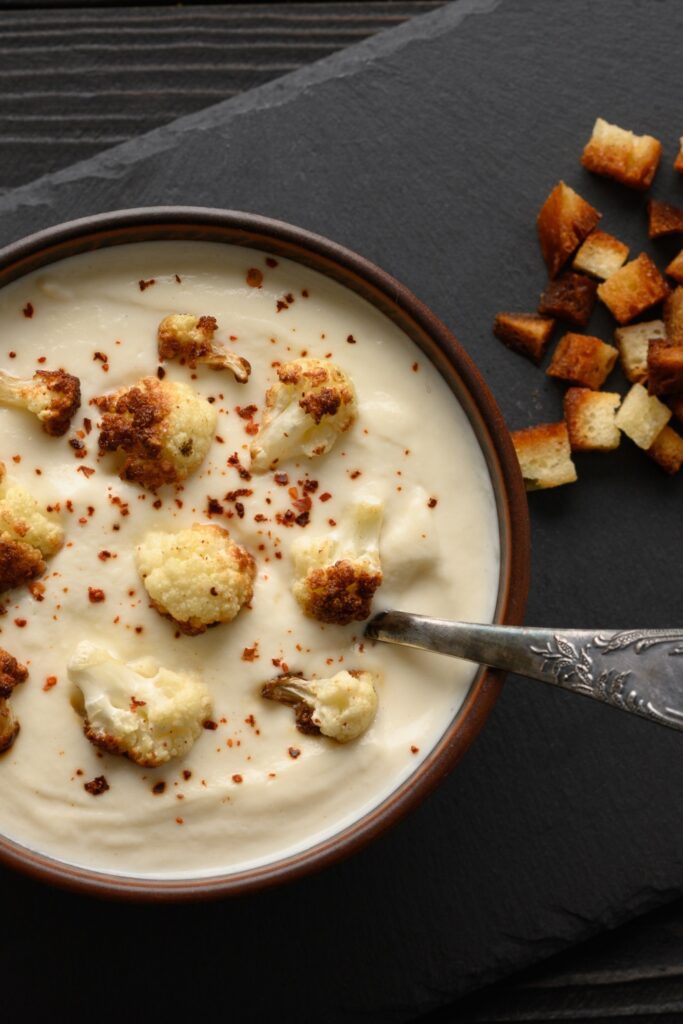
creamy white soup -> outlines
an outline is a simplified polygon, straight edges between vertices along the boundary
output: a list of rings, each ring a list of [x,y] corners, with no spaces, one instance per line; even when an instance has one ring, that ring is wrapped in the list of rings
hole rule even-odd
[[[466,416],[430,362],[396,326],[358,296],[311,270],[252,250],[210,243],[161,242],[121,246],[65,260],[17,281],[0,292],[0,368],[22,378],[61,367],[80,378],[84,402],[63,438],[48,437],[33,414],[0,405],[0,455],[10,480],[31,491],[42,507],[58,508],[67,543],[47,564],[41,601],[25,587],[1,594],[0,645],[28,667],[29,679],[15,689],[10,703],[22,726],[14,745],[0,757],[0,832],[20,844],[69,863],[123,875],[183,877],[232,872],[261,865],[315,845],[376,807],[414,771],[457,713],[474,675],[474,666],[442,657],[363,641],[363,622],[328,626],[306,617],[292,595],[291,545],[298,536],[322,536],[343,520],[350,502],[367,496],[385,503],[380,549],[384,580],[374,597],[373,612],[392,607],[464,620],[492,621],[498,584],[499,540],[493,493],[485,463]],[[247,384],[238,384],[228,372],[165,363],[166,379],[188,382],[219,411],[216,435],[203,466],[178,489],[167,485],[154,494],[117,477],[112,457],[98,458],[98,410],[89,400],[158,373],[157,326],[171,312],[215,316],[218,340],[248,359],[253,371]],[[84,639],[127,661],[152,656],[165,667],[202,678],[213,698],[213,716],[186,757],[149,769],[89,744],[73,703],[66,663]],[[149,529],[176,530],[207,521],[220,524],[253,555],[258,565],[253,600],[233,621],[188,637],[151,607],[136,567],[134,550]],[[283,463],[273,472],[249,475],[249,447],[277,364],[305,355],[337,362],[354,379],[359,418],[326,455]],[[378,710],[371,728],[357,740],[344,744],[298,731],[291,708],[261,699],[260,686],[288,668],[306,676],[328,677],[345,668],[378,672]],[[311,509],[299,522],[303,494],[310,493]],[[108,790],[86,785],[103,776]]]

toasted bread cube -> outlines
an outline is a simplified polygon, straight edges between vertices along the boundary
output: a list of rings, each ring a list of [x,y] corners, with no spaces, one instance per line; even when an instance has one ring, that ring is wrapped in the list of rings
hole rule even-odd
[[[525,356],[537,364],[541,361],[548,346],[555,322],[552,318],[543,317],[533,313],[498,313],[495,318],[493,330],[494,335],[510,349]]]
[[[621,433],[615,423],[616,411],[621,400],[619,394],[574,387],[568,389],[564,397],[564,413],[572,451],[607,451],[619,447]]]
[[[650,394],[665,395],[683,393],[683,345],[673,345],[667,340],[650,340],[648,351],[648,390]]]
[[[648,345],[650,340],[658,340],[665,339],[666,333],[664,322],[661,319],[615,329],[614,336],[619,352],[622,369],[627,379],[633,383],[643,383],[647,380],[648,372]]]
[[[574,258],[572,265],[573,269],[603,280],[607,279],[625,263],[629,254],[629,247],[610,234],[599,230],[594,230],[586,239],[580,247]]]
[[[597,289],[597,294],[620,324],[625,324],[669,295],[669,286],[650,257],[642,252],[638,257],[621,268],[606,281],[600,284]]]
[[[542,253],[551,278],[555,277],[586,236],[593,230],[602,215],[577,193],[561,180],[547,197],[537,217],[537,227]]]
[[[673,414],[678,420],[679,422],[683,424],[683,395],[674,395],[667,400],[669,406],[672,410]]]
[[[512,437],[527,491],[549,488],[573,482],[577,479],[576,470],[571,458],[571,452],[567,427],[564,422],[550,424],[543,424],[513,432]]]
[[[650,239],[671,234],[683,233],[683,210],[671,204],[655,200],[648,200],[648,232]]]
[[[555,280],[549,282],[541,296],[538,308],[540,314],[556,317],[578,327],[584,327],[588,322],[596,301],[597,285],[593,279],[568,270]]]
[[[669,426],[665,426],[648,450],[648,455],[652,458],[668,473],[672,475],[678,472],[683,464],[683,438]]]
[[[641,448],[645,450],[649,449],[672,415],[672,411],[655,396],[651,396],[641,384],[634,384],[624,399],[616,416],[616,425],[622,431]]]
[[[674,169],[682,173],[683,173],[683,136],[680,139],[680,147],[679,152],[674,163]]]
[[[651,184],[657,169],[662,151],[661,142],[650,136],[637,136],[632,132],[611,124],[601,118],[597,118],[593,129],[593,133],[583,152],[581,162],[585,168],[595,173],[612,178],[629,187],[641,190],[647,189]]]
[[[677,286],[665,301],[663,311],[663,318],[665,326],[667,339],[671,345],[683,345],[683,286]]]
[[[680,283],[683,284],[683,248],[680,253],[673,259],[666,269],[666,273]]]
[[[592,389],[598,389],[614,367],[618,354],[617,349],[596,337],[569,332],[562,337],[556,348],[549,366],[546,372],[549,376],[562,379]]]

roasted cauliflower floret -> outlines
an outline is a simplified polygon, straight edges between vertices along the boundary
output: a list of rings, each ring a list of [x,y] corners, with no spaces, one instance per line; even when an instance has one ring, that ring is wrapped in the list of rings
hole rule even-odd
[[[137,565],[153,607],[163,615],[173,620],[184,633],[194,636],[204,632],[208,626],[232,621],[244,605],[252,600],[256,568],[254,559],[245,549],[232,540],[227,530],[212,524],[195,524],[190,528],[173,533],[158,531],[149,532],[137,549]]]
[[[296,360],[279,366],[276,371],[280,382],[268,388],[260,431],[251,444],[252,469],[261,472],[271,469],[287,459],[303,455],[312,458],[324,454],[331,449],[339,435],[351,427],[357,415],[356,395],[352,380],[338,365],[322,360],[310,358]]]
[[[378,701],[375,685],[376,674],[366,671],[349,671],[343,670],[329,678],[308,680],[294,675],[282,675],[264,685],[260,693],[264,698],[286,704],[294,709],[296,725],[301,732],[308,734],[321,734],[343,743],[356,739],[369,728],[375,717]]]
[[[80,643],[68,664],[69,678],[75,686],[74,705],[84,718],[84,734],[94,745],[110,753],[124,755],[140,766],[155,767],[187,754],[200,734],[212,711],[211,696],[203,682],[159,666],[155,660],[150,658],[128,664],[112,656],[108,651],[85,640]]]
[[[60,369],[56,371],[37,371],[31,380],[22,380],[0,370],[0,403],[23,408],[37,416],[45,432],[52,436],[62,436],[69,428],[72,419],[81,403],[80,379]]]
[[[25,681],[28,676],[27,669],[5,650],[0,647],[0,754],[12,746],[20,729],[19,723],[14,715],[8,699],[17,685]]]
[[[200,362],[215,370],[228,369],[238,383],[247,383],[251,372],[251,365],[247,360],[223,346],[214,343],[214,335],[217,329],[217,320],[211,316],[198,317],[192,314],[172,314],[162,320],[158,329],[158,353],[160,361],[177,359],[194,370]]]
[[[54,555],[62,547],[64,539],[63,530],[57,522],[40,511],[39,505],[29,493],[19,486],[7,484],[5,465],[0,462],[0,593],[42,575],[46,568],[44,558]]]
[[[376,500],[367,499],[359,501],[350,507],[341,526],[322,538],[302,538],[293,544],[292,549],[296,578],[293,587],[294,596],[307,616],[325,623],[345,625],[355,620],[363,620],[369,618],[372,599],[383,578],[378,547],[383,514],[383,504]]]
[[[199,467],[207,454],[215,432],[217,413],[213,406],[186,384],[148,377],[111,395],[93,400],[103,413],[100,427],[99,444],[100,452],[120,452],[124,458],[120,476],[151,490],[185,480]]]

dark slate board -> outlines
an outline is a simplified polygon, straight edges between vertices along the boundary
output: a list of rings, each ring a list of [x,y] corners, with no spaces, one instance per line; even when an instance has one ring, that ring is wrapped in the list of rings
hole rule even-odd
[[[1,198],[2,235],[6,241],[69,217],[126,206],[175,202],[242,208],[287,219],[335,238],[373,259],[414,289],[453,329],[483,369],[512,427],[560,416],[559,386],[490,338],[490,321],[499,308],[532,308],[544,279],[533,226],[538,205],[561,176],[604,210],[604,226],[635,246],[663,254],[645,243],[644,200],[581,171],[577,158],[596,115],[663,138],[666,155],[653,194],[683,201],[683,182],[670,168],[680,132],[680,47],[683,7],[675,0],[550,4],[545,0],[461,1],[299,72]],[[223,904],[176,908],[101,905],[0,873],[0,906],[30,943],[30,959],[48,993],[83,1011],[98,1007],[116,977],[121,987],[111,1001],[165,1012],[244,1005],[240,1020],[401,1022],[680,894],[683,884],[680,826],[683,740],[678,735],[546,687],[512,677],[484,732],[456,771],[431,799],[383,839],[346,863],[284,889]],[[573,626],[660,626],[681,623],[682,481],[667,478],[627,441],[616,455],[581,458],[579,485],[531,496],[534,548],[529,622]],[[4,977],[26,976],[26,942],[9,942],[3,956]],[[607,337],[608,319],[596,313],[590,329]]]

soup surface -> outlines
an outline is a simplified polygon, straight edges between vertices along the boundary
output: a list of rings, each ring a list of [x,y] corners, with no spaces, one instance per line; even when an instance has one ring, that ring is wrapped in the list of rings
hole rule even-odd
[[[385,502],[380,548],[384,579],[372,605],[475,621],[492,621],[499,573],[498,531],[491,480],[468,420],[435,368],[398,328],[364,300],[312,270],[247,249],[210,243],[159,242],[115,247],[65,260],[17,281],[0,292],[0,368],[22,377],[62,367],[82,380],[83,404],[64,438],[50,438],[30,413],[0,406],[0,455],[10,479],[29,489],[43,507],[58,505],[67,543],[48,563],[43,601],[24,588],[1,595],[0,645],[28,666],[30,674],[11,699],[22,728],[13,747],[0,758],[0,833],[63,861],[124,875],[188,877],[246,869],[305,849],[345,827],[384,800],[415,768],[444,732],[467,693],[475,668],[443,657],[362,641],[363,624],[323,625],[305,617],[292,595],[291,543],[299,536],[321,536],[343,521],[350,502],[367,495]],[[250,382],[238,385],[228,372],[166,363],[167,379],[189,382],[219,410],[216,437],[201,469],[179,490],[165,486],[156,496],[118,478],[112,457],[97,458],[97,410],[88,400],[158,372],[156,329],[162,318],[177,311],[217,317],[217,338],[251,361]],[[187,757],[152,770],[98,750],[84,737],[82,720],[73,708],[66,664],[81,640],[91,640],[126,661],[151,656],[168,668],[202,677],[213,695],[215,729],[204,729]],[[256,557],[257,573],[252,608],[197,637],[184,636],[150,607],[133,559],[136,546],[149,529],[174,530],[209,521],[211,497],[224,509],[210,516]],[[250,423],[259,423],[266,388],[276,380],[273,364],[305,355],[334,360],[351,375],[358,393],[358,420],[324,457],[282,463],[286,484],[271,471],[245,480],[231,455],[249,470]],[[285,667],[308,676],[328,677],[343,668],[377,670],[379,705],[374,723],[359,740],[343,745],[297,731],[291,709],[260,698],[260,686]],[[316,482],[307,525],[291,522],[306,480]],[[110,789],[96,796],[83,787],[103,775]],[[258,406],[250,421],[236,410]],[[104,599],[93,604],[89,589],[103,591]],[[239,487],[250,493],[224,500]]]

